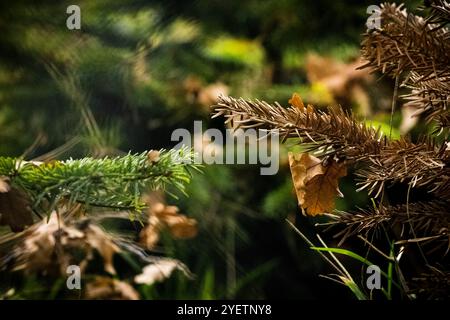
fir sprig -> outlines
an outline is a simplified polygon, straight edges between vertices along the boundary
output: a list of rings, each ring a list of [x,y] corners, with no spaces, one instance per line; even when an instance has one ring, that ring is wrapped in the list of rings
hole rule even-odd
[[[450,161],[450,154],[446,143],[438,144],[432,139],[423,139],[415,144],[405,137],[398,140],[390,140],[380,131],[357,120],[355,116],[346,112],[340,107],[329,107],[326,113],[311,106],[304,110],[292,106],[285,108],[276,103],[272,104],[263,101],[238,99],[231,97],[220,97],[217,105],[213,106],[213,117],[223,116],[237,128],[252,128],[256,127],[271,130],[277,130],[283,138],[299,138],[299,142],[306,146],[308,151],[318,151],[320,157],[332,156],[338,159],[345,160],[347,164],[358,164],[357,174],[360,178],[360,190],[365,189],[376,196],[380,195],[385,185],[397,182],[407,182],[413,187],[429,185],[431,190],[443,195],[449,195],[450,175],[449,171]]]
[[[400,5],[386,3],[381,5],[380,18],[382,24],[381,29],[372,29],[365,34],[361,49],[362,55],[368,62],[362,67],[368,67],[373,71],[379,71],[403,79],[403,85],[412,91],[404,96],[408,101],[407,105],[417,109],[417,114],[425,114],[429,120],[434,119],[441,128],[447,128],[450,124],[448,120],[450,81],[450,71],[448,67],[450,63],[450,32],[447,24],[450,18],[450,6],[448,2],[440,0],[433,0],[428,2],[432,10],[426,19],[409,13]]]
[[[0,157],[0,175],[9,178],[11,184],[27,192],[34,202],[33,209],[37,211],[48,212],[54,209],[62,200],[69,204],[80,203],[89,206],[96,206],[122,210],[139,211],[145,206],[140,197],[144,191],[150,189],[163,189],[170,185],[184,192],[185,185],[190,181],[191,174],[189,169],[198,169],[198,165],[194,164],[194,154],[189,150],[185,148],[178,150],[160,150],[157,159],[150,159],[148,151],[138,154],[128,154],[124,156],[112,158],[107,157],[100,159],[91,158],[73,159],[43,163],[28,162],[15,158],[6,158]]]

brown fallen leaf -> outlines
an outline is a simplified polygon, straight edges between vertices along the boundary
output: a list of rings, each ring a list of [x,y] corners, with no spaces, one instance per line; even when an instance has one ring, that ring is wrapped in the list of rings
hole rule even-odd
[[[10,191],[10,189],[9,178],[7,177],[0,176],[0,193],[5,193]]]
[[[9,225],[9,226],[13,232],[19,232],[24,230],[24,228],[33,224],[33,219],[31,207],[31,201],[25,192],[17,188],[10,186],[8,182],[3,178],[0,183],[0,188],[5,192],[0,192],[0,225]]]
[[[333,210],[335,205],[335,196],[341,194],[338,187],[338,179],[346,175],[346,169],[345,165],[332,161],[329,165],[325,166],[322,164],[321,160],[306,153],[295,155],[289,152],[289,162],[294,185],[300,206],[305,210],[308,215],[314,216],[318,214],[322,214]]]
[[[155,217],[149,217],[148,224],[147,226],[142,229],[139,236],[140,238],[139,242],[147,248],[150,249],[154,248],[158,242],[160,238],[160,232],[163,226],[159,219]]]
[[[188,276],[187,269],[183,264],[176,260],[172,259],[160,259],[160,260],[148,265],[144,267],[141,274],[136,275],[134,279],[135,283],[139,284],[143,284],[150,285],[156,282],[160,282],[170,277],[172,273],[176,270],[180,270]]]
[[[56,273],[60,273],[60,269],[59,266],[54,266],[56,261],[55,256],[55,248],[56,240],[54,235],[58,230],[58,224],[56,214],[50,218],[49,222],[39,222],[25,231],[23,243],[17,246],[13,251],[17,253],[17,257],[13,267],[13,271],[23,270],[28,274],[35,272],[44,272],[48,274]]]
[[[141,230],[140,237],[140,243],[149,249],[153,249],[159,240],[161,231],[167,228],[174,239],[185,239],[195,237],[198,231],[196,220],[179,213],[179,209],[175,206],[165,205],[160,197],[154,195],[148,197],[145,201],[149,204],[148,215],[148,224]]]
[[[74,264],[80,266],[82,272],[94,258],[96,251],[102,260],[104,270],[112,274],[116,274],[113,264],[113,256],[121,250],[112,240],[110,235],[98,226],[87,221],[80,224],[66,224],[54,211],[50,216],[48,220],[46,218],[27,229],[22,236],[23,240],[15,246],[10,255],[15,257],[12,262],[12,266],[13,270],[18,271],[22,270],[28,274],[35,272],[43,272],[54,275],[66,275],[67,266]],[[2,262],[2,257],[0,257],[0,265]]]
[[[332,96],[334,101],[340,105],[357,105],[359,113],[366,116],[372,112],[371,108],[373,108],[372,104],[378,104],[381,102],[370,101],[370,89],[376,81],[375,77],[367,70],[358,69],[358,67],[364,64],[364,61],[357,59],[348,63],[342,63],[335,59],[325,57],[314,54],[308,54],[305,63],[305,69],[308,81],[312,84],[319,84],[328,90]]]
[[[111,274],[116,274],[116,272],[113,263],[113,258],[116,253],[120,252],[120,249],[104,231],[100,227],[91,224],[85,231],[86,239],[87,243],[99,253],[102,258],[105,271]]]
[[[320,164],[320,160],[305,153],[295,155],[289,152],[289,163],[291,171],[291,174],[299,203],[302,207],[306,190],[305,189],[305,183],[307,171],[307,167],[310,169],[309,174],[312,175],[316,174],[311,170],[318,170],[319,174],[321,171]]]
[[[195,219],[189,218],[184,215],[179,215],[175,217],[169,216],[165,218],[165,222],[169,229],[172,236],[177,239],[187,239],[195,237],[198,233],[197,222]]]
[[[139,295],[135,289],[128,283],[107,277],[98,276],[92,281],[87,283],[86,287],[85,296],[86,299],[104,300],[139,300]]]

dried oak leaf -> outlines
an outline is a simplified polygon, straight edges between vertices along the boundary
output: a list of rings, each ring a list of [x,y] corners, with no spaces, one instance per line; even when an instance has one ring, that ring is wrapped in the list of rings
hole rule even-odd
[[[66,275],[67,266],[74,264],[79,265],[82,271],[84,270],[97,253],[102,260],[104,270],[112,274],[116,274],[113,264],[114,254],[120,252],[120,248],[114,243],[110,236],[98,226],[92,223],[72,224],[66,225],[63,220],[58,218],[57,214],[54,211],[49,218],[35,224],[24,232],[22,240],[19,244],[15,246],[11,255],[15,257],[13,270],[23,270],[27,273],[42,272],[49,274],[61,274]]]
[[[159,240],[159,234],[163,229],[167,228],[172,236],[176,239],[185,239],[195,237],[198,231],[196,220],[179,213],[178,207],[174,206],[168,206],[161,202],[157,201],[150,205],[148,211],[149,217],[147,226],[143,228],[140,234],[140,243],[144,245],[149,249],[153,248]]]
[[[13,232],[19,232],[24,230],[26,226],[29,226],[33,224],[33,220],[31,206],[31,202],[27,194],[23,191],[10,185],[6,178],[0,178],[0,225],[9,225]]]
[[[55,255],[55,250],[56,240],[54,235],[58,232],[60,225],[58,224],[58,220],[55,214],[53,214],[48,221],[44,220],[35,224],[35,225],[25,231],[23,241],[13,250],[18,254],[14,266],[14,271],[23,270],[27,273],[40,272],[40,271],[51,274],[55,272],[61,272],[59,266],[53,265],[59,262]],[[60,227],[64,227],[63,223]]]
[[[314,216],[318,214],[322,214],[333,210],[335,205],[335,199],[336,195],[341,195],[338,186],[338,179],[346,175],[346,169],[345,165],[332,161],[329,165],[324,166],[321,160],[306,153],[295,155],[289,152],[289,161],[291,173],[299,204],[306,212],[309,215]]]
[[[175,217],[167,217],[165,221],[169,229],[172,236],[177,239],[187,239],[195,237],[198,233],[197,222],[195,219],[189,218],[183,215],[179,215]]]
[[[142,229],[139,236],[140,238],[139,242],[147,248],[150,249],[154,248],[157,243],[158,243],[160,236],[160,232],[163,226],[162,225],[158,218],[154,217],[149,217],[148,224],[147,226]]]
[[[172,236],[177,239],[186,239],[191,238],[196,236],[198,231],[197,228],[197,221],[182,214],[179,214],[179,209],[175,206],[165,206],[164,210],[160,211],[159,218],[168,228]]]

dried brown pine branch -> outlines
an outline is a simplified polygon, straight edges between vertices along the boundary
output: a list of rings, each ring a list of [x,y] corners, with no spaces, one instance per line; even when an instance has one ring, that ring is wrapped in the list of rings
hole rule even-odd
[[[278,130],[282,139],[293,138],[300,138],[303,143],[311,143],[311,149],[320,149],[325,152],[332,151],[339,153],[349,159],[360,159],[378,153],[383,143],[382,135],[380,131],[365,125],[339,107],[333,108],[328,108],[328,113],[315,109],[310,105],[303,110],[293,106],[285,108],[276,103],[272,105],[264,101],[237,99],[230,97],[220,96],[217,104],[213,106],[213,117],[223,116],[227,119],[225,123],[231,123],[234,128],[258,128],[270,130]]]
[[[410,73],[409,80],[404,86],[411,89],[411,93],[402,96],[407,101],[406,105],[418,110],[416,114],[425,114],[428,120],[429,121],[435,119],[441,128],[450,127],[449,121],[448,123],[450,103],[450,77],[437,77],[433,79],[425,80],[421,80],[421,76],[415,72]]]
[[[444,26],[449,23],[450,23],[450,3],[444,0],[430,0],[426,2],[425,8],[430,8],[430,13],[428,19],[427,17],[427,22],[438,25],[439,26]]]
[[[327,224],[333,226],[343,226],[343,229],[334,236],[341,239],[341,244],[349,237],[362,234],[368,237],[368,234],[374,232],[382,227],[393,230],[404,230],[399,235],[397,242],[402,244],[416,242],[427,243],[431,251],[432,250],[443,248],[446,255],[450,249],[450,214],[449,210],[450,204],[448,201],[436,201],[429,202],[421,202],[391,206],[383,206],[366,210],[360,210],[356,212],[340,212],[329,215],[334,220]]]
[[[448,3],[444,1],[431,1],[431,13],[428,19],[423,18],[406,12],[402,7],[395,4],[381,4],[381,29],[369,30],[364,36],[361,50],[363,57],[369,62],[360,68],[368,67],[375,71],[386,73],[394,77],[401,76],[405,79],[404,85],[413,91],[404,97],[410,102],[406,104],[418,108],[418,113],[425,113],[429,119],[439,118],[448,113],[450,84],[450,32],[443,24],[448,18]],[[446,121],[440,121],[440,125],[447,125]]]
[[[450,34],[446,28],[441,28],[435,29],[436,25],[429,23],[421,17],[407,13],[401,6],[386,3],[381,5],[381,29],[374,29],[370,30],[364,35],[361,51],[363,56],[368,62],[366,66],[374,70],[381,71],[395,76],[403,71],[414,71],[421,76],[423,80],[450,75],[448,68],[448,63],[450,60],[450,45],[449,41]]]
[[[404,138],[403,139],[391,141],[382,148],[378,157],[374,156],[370,158],[371,162],[368,166],[356,172],[362,181],[358,183],[361,189],[367,188],[370,194],[379,194],[386,183],[403,182],[410,183],[411,187],[422,187],[426,186],[429,191],[441,194],[448,192],[450,177],[450,154],[446,144],[436,145],[434,141],[430,139],[416,144],[410,142]]]
[[[395,141],[390,141],[383,137],[381,132],[360,122],[353,116],[344,111],[339,107],[330,107],[327,112],[317,110],[311,106],[302,109],[294,106],[284,108],[278,104],[273,105],[257,100],[253,101],[220,96],[217,105],[213,106],[213,117],[223,116],[236,128],[261,128],[271,130],[278,130],[282,138],[300,138],[302,143],[308,144],[308,149],[321,151],[321,156],[332,155],[339,159],[345,159],[348,164],[363,163],[358,167],[361,180],[360,189],[369,189],[370,193],[380,194],[386,183],[402,182],[411,183],[411,187],[420,186],[429,186],[430,191],[441,192],[448,192],[450,177],[450,151],[445,143],[438,145],[432,140],[426,140],[415,144],[405,138]]]

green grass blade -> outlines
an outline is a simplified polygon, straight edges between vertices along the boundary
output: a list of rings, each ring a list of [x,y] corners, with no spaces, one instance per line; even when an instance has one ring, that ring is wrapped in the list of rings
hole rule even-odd
[[[318,251],[322,251],[335,253],[342,254],[348,256],[369,266],[374,264],[367,259],[351,251],[345,249],[339,248],[335,248],[315,247],[311,247],[311,249]],[[387,279],[391,279],[391,283],[395,285],[399,288],[401,287],[392,280],[392,275],[390,276],[385,272],[381,270],[380,269],[380,274],[384,276]]]
[[[366,296],[361,290],[358,286],[354,281],[349,279],[345,277],[339,276],[340,280],[342,281],[344,285],[348,287],[356,297],[359,300],[368,300]]]

